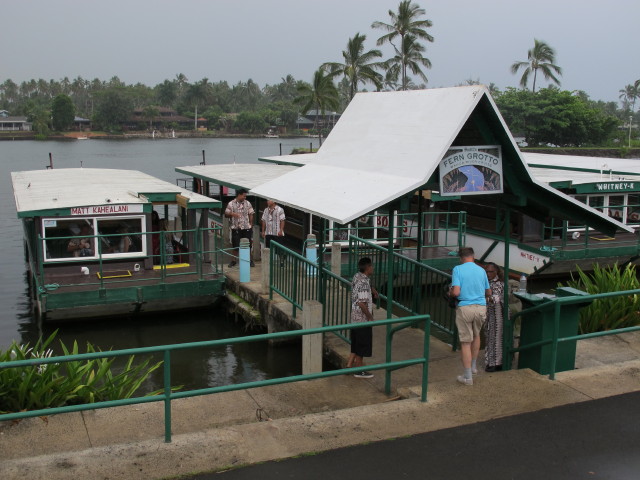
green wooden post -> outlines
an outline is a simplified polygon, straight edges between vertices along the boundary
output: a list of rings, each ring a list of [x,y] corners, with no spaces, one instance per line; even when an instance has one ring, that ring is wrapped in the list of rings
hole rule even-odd
[[[389,229],[387,252],[387,319],[392,319],[393,303],[393,258],[394,236],[394,206],[393,204],[389,206],[389,223],[388,221]],[[391,390],[391,369],[385,369],[385,390],[386,394],[390,394]],[[392,356],[391,345],[389,342],[386,351],[386,361],[390,363]],[[387,339],[390,337],[391,331],[391,325],[387,325],[386,330]]]
[[[170,444],[171,440],[171,368],[170,364],[171,360],[170,354],[170,350],[164,350],[164,368],[163,372],[164,382],[164,405],[165,427],[165,442]]]
[[[504,225],[504,239],[505,243],[504,252],[504,278],[505,284],[503,305],[504,303],[503,314],[503,365],[505,370],[511,370],[511,355],[510,350],[513,346],[513,327],[511,323],[509,308],[509,292],[510,254],[510,208],[508,205],[505,210]]]

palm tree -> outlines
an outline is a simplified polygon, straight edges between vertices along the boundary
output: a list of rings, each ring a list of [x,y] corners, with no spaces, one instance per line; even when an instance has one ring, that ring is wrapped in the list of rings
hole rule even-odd
[[[525,68],[519,84],[526,89],[530,73],[534,72],[532,92],[535,93],[537,75],[538,69],[542,72],[546,80],[550,79],[558,85],[560,85],[560,82],[553,72],[561,76],[562,74],[562,69],[553,63],[555,60],[555,50],[544,42],[534,39],[534,47],[528,51],[528,60],[515,62],[511,67],[511,73],[516,74],[520,68]]]
[[[328,74],[320,67],[314,74],[313,80],[312,84],[301,84],[297,86],[298,95],[293,103],[302,105],[301,112],[304,116],[309,110],[315,108],[317,114],[319,111],[324,119],[327,108],[335,110],[339,109],[339,94],[332,80],[332,76]],[[317,126],[318,114],[314,121],[314,127],[317,131]],[[319,143],[322,144],[321,135],[319,135]]]
[[[197,130],[198,108],[199,105],[205,105],[212,100],[212,88],[208,78],[204,77],[201,81],[195,83],[189,87],[186,93],[186,98],[189,104],[193,104],[195,108],[194,119],[194,129]]]
[[[406,76],[407,67],[414,75],[418,75],[426,83],[428,80],[421,67],[431,68],[431,61],[421,54],[427,49],[417,41],[413,35],[405,35],[402,40],[400,50],[394,46],[396,54],[384,63],[388,71],[397,72],[391,76],[397,78],[397,73],[402,71],[402,80],[401,89],[405,90],[409,89],[412,82]]]
[[[391,44],[396,52],[403,50],[403,45],[405,37],[409,35],[414,37],[414,41],[423,40],[430,42],[434,41],[434,37],[427,33],[426,29],[432,27],[432,21],[427,19],[421,20],[418,18],[427,12],[417,4],[412,3],[411,0],[402,0],[399,5],[397,14],[391,10],[387,11],[391,19],[391,23],[386,23],[378,21],[373,22],[372,28],[386,30],[388,33],[380,37],[377,41],[378,47],[386,42]],[[406,90],[407,86],[406,71],[407,65],[403,63],[401,66],[402,89]],[[394,43],[395,38],[400,36],[400,50]]]
[[[358,90],[358,83],[372,82],[378,91],[382,88],[382,75],[374,70],[381,67],[380,62],[373,62],[374,58],[382,57],[382,52],[376,49],[364,52],[364,43],[366,36],[356,32],[356,35],[348,40],[347,50],[343,51],[344,64],[333,62],[324,63],[321,68],[323,68],[333,76],[342,75],[349,81],[349,99],[350,101]]]
[[[635,81],[633,85],[628,85],[623,89],[619,90],[619,98],[628,104],[631,104],[632,115],[635,111],[635,105],[636,99],[640,97],[640,79]]]

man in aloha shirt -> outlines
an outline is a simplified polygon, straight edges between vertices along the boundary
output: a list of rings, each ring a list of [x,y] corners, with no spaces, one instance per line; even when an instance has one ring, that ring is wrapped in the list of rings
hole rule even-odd
[[[246,200],[247,190],[241,189],[237,191],[235,199],[229,202],[225,210],[225,216],[231,219],[231,225],[230,223],[232,242],[232,246],[235,250],[235,256],[238,257],[238,249],[241,237],[249,239],[250,245],[250,252],[252,245],[252,227],[254,215],[254,210],[250,202]],[[237,263],[235,259],[230,262],[229,267],[234,267]],[[255,266],[252,259],[249,265]]]
[[[352,300],[351,323],[361,323],[373,321],[373,298],[377,297],[378,293],[370,284],[370,277],[373,273],[373,265],[370,258],[364,257],[358,263],[359,272],[354,275],[352,282]],[[347,368],[354,367],[362,367],[364,363],[363,357],[372,357],[372,327],[363,327],[351,330],[351,352],[347,364]],[[370,378],[374,375],[364,370],[353,375],[357,378]]]

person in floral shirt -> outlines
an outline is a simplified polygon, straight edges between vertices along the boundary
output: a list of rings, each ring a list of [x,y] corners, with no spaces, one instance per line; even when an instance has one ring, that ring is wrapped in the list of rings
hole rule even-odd
[[[238,258],[238,250],[241,238],[245,238],[249,239],[250,245],[250,251],[252,251],[252,229],[254,214],[254,210],[250,202],[246,199],[247,195],[247,190],[241,189],[236,192],[236,198],[229,202],[225,210],[225,216],[231,219],[230,226],[231,230],[232,246],[235,250],[235,258]],[[237,262],[234,258],[230,263],[229,267],[235,266]],[[252,259],[250,265],[255,266]]]

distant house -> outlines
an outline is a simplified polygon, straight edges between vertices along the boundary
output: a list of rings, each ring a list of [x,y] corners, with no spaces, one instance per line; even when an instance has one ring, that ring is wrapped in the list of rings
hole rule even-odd
[[[91,128],[91,120],[89,119],[84,118],[76,116],[75,118],[74,116],[73,127],[74,129],[80,131],[86,130]]]
[[[317,122],[318,128],[327,128],[332,129],[340,118],[341,114],[335,112],[329,111],[325,111],[323,116],[322,112],[314,109],[309,111],[304,116],[313,123]]]
[[[10,116],[8,111],[4,110],[0,110],[0,131],[32,131],[32,123],[27,121],[27,116]]]
[[[181,127],[193,127],[194,122],[193,118],[191,118],[179,115],[176,111],[165,107],[156,107],[158,114],[151,119],[151,127],[159,129],[168,128],[170,124],[174,123]],[[148,129],[150,120],[144,116],[144,109],[138,108],[133,111],[132,115],[123,126],[130,129],[137,129],[143,123]],[[198,123],[201,123],[199,118]]]
[[[307,118],[303,116],[298,116],[296,123],[296,126],[298,130],[308,130],[314,127],[314,122],[308,118]]]

